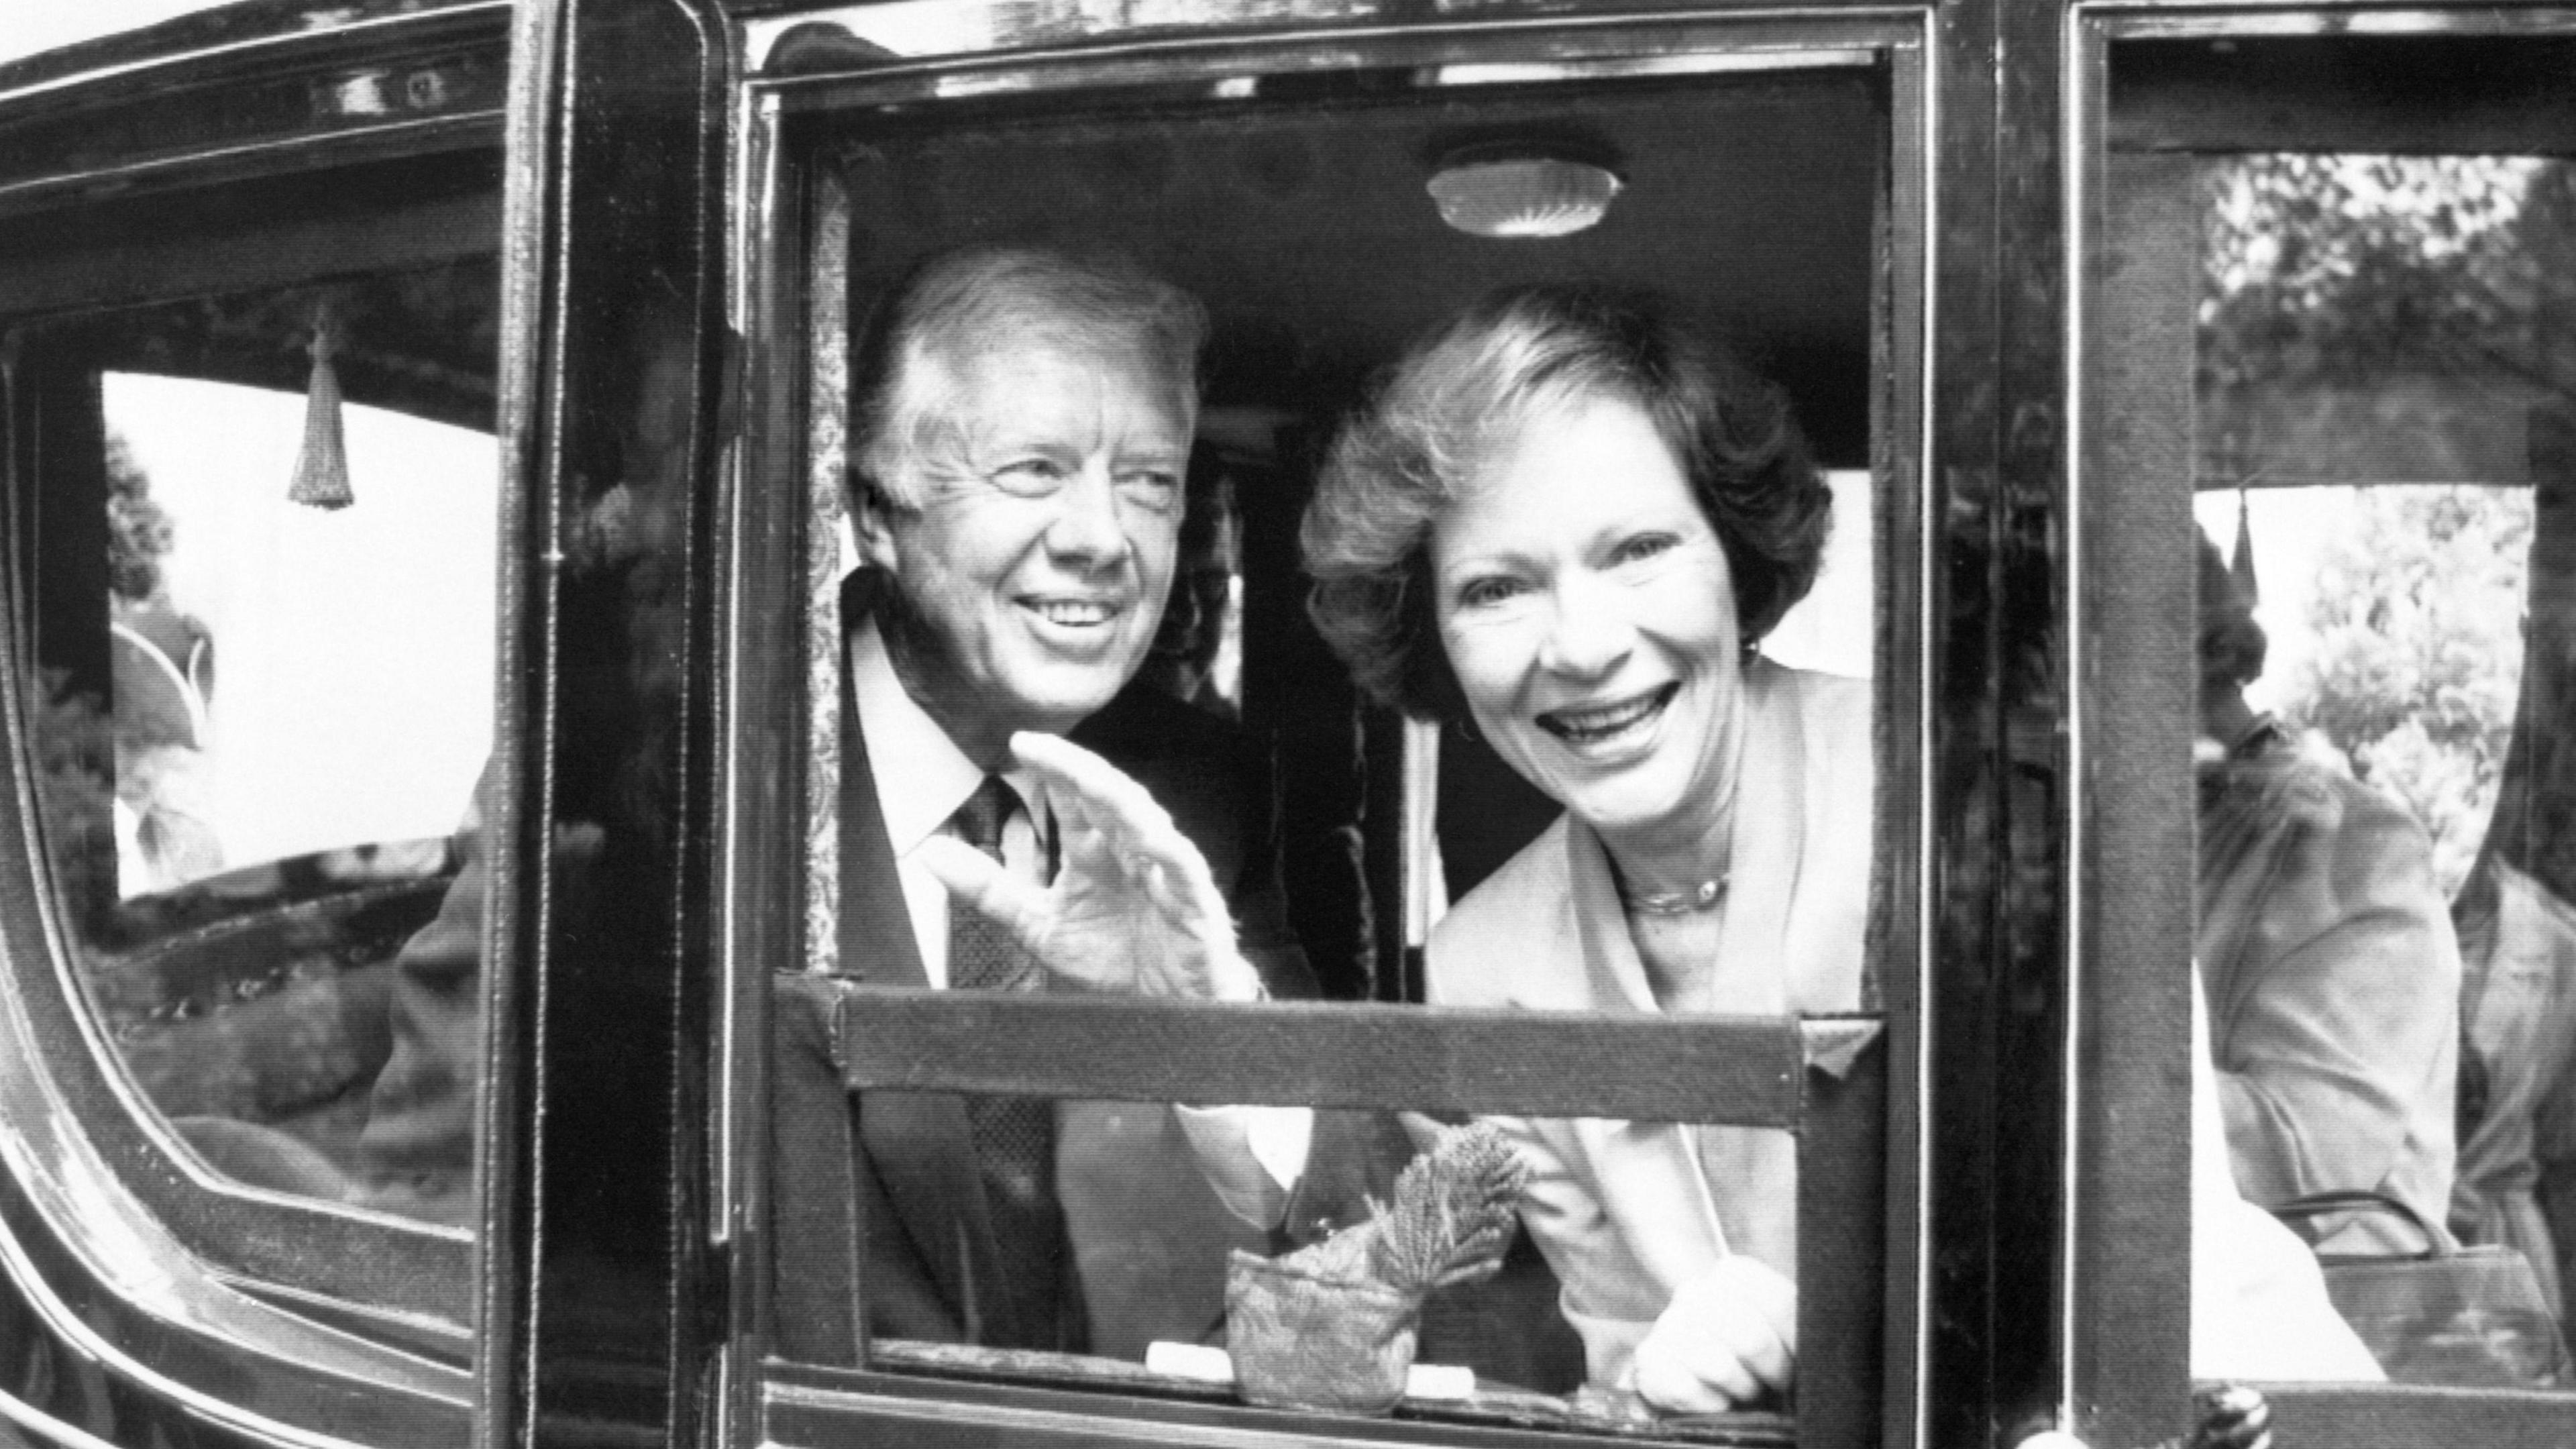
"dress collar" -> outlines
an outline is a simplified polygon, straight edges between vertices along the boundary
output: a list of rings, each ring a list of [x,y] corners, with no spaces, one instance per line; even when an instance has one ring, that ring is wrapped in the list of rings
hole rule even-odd
[[[1745,668],[1743,727],[1747,732],[1737,772],[1731,852],[1733,862],[1709,1008],[1724,1014],[1779,1015],[1797,1006],[1797,964],[1781,960],[1798,879],[1806,822],[1806,765],[1801,723],[1781,667],[1759,658]],[[1606,849],[1589,828],[1568,817],[1566,834],[1571,895],[1597,1000],[1621,1000],[1637,1010],[1661,1011],[1630,935]]]

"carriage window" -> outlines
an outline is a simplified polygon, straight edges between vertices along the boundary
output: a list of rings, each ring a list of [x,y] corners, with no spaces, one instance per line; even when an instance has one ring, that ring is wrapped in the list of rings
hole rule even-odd
[[[2096,909],[2134,924],[2191,920],[2190,955],[2129,948],[2172,930],[2124,936],[2094,997],[2130,1004],[2117,1028],[2142,1042],[2191,1009],[2191,1085],[2190,1186],[2191,1370],[2196,1377],[2487,1388],[2566,1387],[2566,1157],[2568,964],[2576,961],[2564,764],[2557,763],[2570,632],[2565,529],[2576,381],[2561,345],[2576,229],[2576,171],[2552,155],[2556,112],[2536,102],[2507,125],[2468,125],[2441,97],[2469,73],[2540,96],[2566,41],[2447,35],[2406,39],[2162,38],[2113,45],[2092,247],[2090,505],[2099,510],[2093,637],[2106,650],[2104,738],[2136,741],[2161,765],[2117,763],[2122,801],[2103,851],[2195,846],[2187,878],[2135,882]],[[2467,1283],[2454,1309],[2394,1309],[2379,1287]],[[2150,803],[2145,787],[2181,779],[2187,752],[2195,790]]]
[[[2569,1231],[2548,1191],[2567,1090],[2560,1011],[2576,930],[2553,782],[2565,621],[2561,504],[2571,456],[2570,376],[2551,339],[2566,304],[2563,259],[2576,237],[2576,176],[2563,163],[2515,157],[2262,154],[2200,163],[2203,244],[2196,348],[2200,855],[2195,943],[2227,1159],[2237,1192],[2290,1227],[2325,1267],[2326,1285],[2378,1369],[2398,1381],[2547,1386],[2565,1374],[2555,1328]],[[2523,1319],[2475,1351],[2438,1352],[2394,1334],[2345,1291],[2369,1266],[2454,1243],[2512,1260]]]
[[[1015,95],[930,106],[803,90],[788,150],[813,168],[814,516],[850,515],[859,568],[814,580],[821,737],[805,835],[829,850],[804,977],[779,983],[772,1084],[778,1340],[792,1358],[899,1372],[1459,1422],[1670,1436],[1783,1436],[1862,1367],[1826,1343],[1875,1341],[1876,1248],[1816,1281],[1819,1181],[1873,1184],[1830,1200],[1881,1244],[1880,1187],[1882,952],[1905,936],[1885,891],[1905,803],[1879,797],[1883,730],[1887,581],[1912,483],[1872,360],[1903,352],[1888,124],[1895,68],[1863,50],[1725,66],[1465,65],[1174,80],[1113,110]],[[1083,923],[1010,945],[1035,963],[997,973],[994,924],[945,888],[966,839],[1024,889],[1088,901],[1095,812],[978,736],[1041,712],[1169,813],[1229,907],[1242,973],[1086,976],[1049,958]],[[1617,1027],[1582,1066],[1514,1068],[1629,1102],[1622,1029],[1834,1019],[1851,1034],[1778,1080],[1868,1081],[1865,1140],[1792,1127],[1721,1091],[1632,1113],[1505,1105],[1353,1049],[1410,1030],[1436,1061],[1528,1010]],[[1514,1168],[1491,1263],[1416,1279],[1371,1256],[1371,1214],[1473,1121]],[[992,1076],[952,1053],[867,1065],[920,1031],[999,1031],[1022,1008],[985,993],[1067,994],[1081,1013]],[[1316,1032],[1309,1079],[1248,1065],[1274,1033]],[[836,53],[818,24],[781,47],[826,69]],[[1205,337],[1194,405],[1185,348]],[[1193,1013],[1198,998],[1276,1003]]]
[[[404,1043],[397,997],[472,995],[473,932],[432,926],[475,844],[476,788],[490,746],[497,469],[490,427],[495,271],[487,260],[276,291],[229,294],[43,322],[15,336],[41,446],[27,518],[34,559],[29,643],[46,849],[82,985],[126,1071],[200,1161],[236,1183],[402,1212],[454,1216],[456,1182],[471,1177],[470,1134],[434,1163],[374,1101]],[[454,1084],[458,1124],[470,1120],[471,1077]]]

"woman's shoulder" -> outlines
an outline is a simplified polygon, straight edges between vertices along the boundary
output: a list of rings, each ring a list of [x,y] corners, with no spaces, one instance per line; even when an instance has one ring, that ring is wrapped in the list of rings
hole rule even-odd
[[[1871,681],[1865,678],[1797,668],[1757,655],[1747,668],[1747,682],[1781,700],[1814,730],[1843,735],[1855,729],[1866,731],[1870,719]]]
[[[1522,968],[1551,956],[1544,946],[1570,930],[1567,819],[1561,816],[1447,911],[1432,929],[1425,954],[1430,999],[1449,1005],[1513,1005]]]
[[[1757,699],[1795,719],[1812,778],[1820,772],[1829,778],[1869,778],[1874,722],[1872,683],[1869,679],[1798,669],[1757,655],[1745,671],[1748,687]]]

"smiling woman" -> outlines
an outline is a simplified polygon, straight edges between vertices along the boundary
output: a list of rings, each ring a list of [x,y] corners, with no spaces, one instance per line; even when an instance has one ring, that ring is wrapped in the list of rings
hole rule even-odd
[[[1850,1011],[1860,1005],[1870,812],[1868,687],[1775,666],[1748,649],[1813,583],[1829,519],[1829,495],[1783,402],[1648,298],[1536,286],[1491,296],[1415,347],[1333,451],[1303,532],[1318,622],[1363,683],[1408,712],[1472,720],[1508,765],[1567,812],[1443,919],[1428,943],[1428,999],[1441,1005],[1782,1016]],[[1514,1119],[1498,1119],[1533,1172],[1522,1216],[1563,1284],[1563,1313],[1583,1338],[1590,1380],[1677,1412],[1720,1412],[1789,1388],[1797,1352],[1795,1164],[1789,1135],[1760,1129]]]
[[[1642,884],[1649,891],[1723,879],[1728,843],[1710,834],[1725,823],[1737,752],[1738,629],[1724,549],[1692,498],[1675,458],[1636,406],[1607,398],[1582,401],[1529,421],[1431,530],[1430,556],[1439,638],[1477,727],[1516,771],[1600,830],[1687,863],[1688,881]]]

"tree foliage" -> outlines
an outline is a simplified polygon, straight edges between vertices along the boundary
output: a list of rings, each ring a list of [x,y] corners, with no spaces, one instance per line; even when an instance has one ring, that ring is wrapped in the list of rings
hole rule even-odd
[[[160,591],[162,580],[159,559],[170,551],[176,534],[167,512],[151,497],[150,479],[136,461],[125,438],[111,429],[106,436],[109,586],[116,594],[139,603],[150,599]]]
[[[2488,361],[2531,372],[2543,266],[2519,227],[2536,177],[2562,187],[2564,171],[2521,158],[2270,154],[2234,158],[2205,172],[2199,364],[2202,395],[2308,380],[2367,381],[2396,358]]]
[[[2317,643],[2292,682],[2284,714],[2293,725],[2319,733],[2349,761],[2356,776],[2405,803],[2433,837],[2435,873],[2446,894],[2456,891],[2473,863],[2499,791],[2521,676],[2520,623],[2534,519],[2527,490],[2461,485],[2361,490],[2347,529],[2325,550],[2307,620]]]
[[[2566,327],[2576,295],[2576,167],[2526,158],[2255,154],[2205,168],[2197,383],[2205,428],[2256,415],[2248,400],[2304,389],[2314,398],[2370,393],[2407,374],[2468,379],[2465,397],[2566,398],[2576,378]],[[2521,632],[2533,514],[2527,489],[2445,486],[2358,489],[2347,531],[2326,548],[2308,615],[2316,646],[2286,690],[2285,716],[2330,741],[2360,777],[2405,802],[2433,835],[2437,877],[2454,890],[2475,858],[2501,783],[2525,650]],[[2223,457],[2246,438],[2211,437]]]

